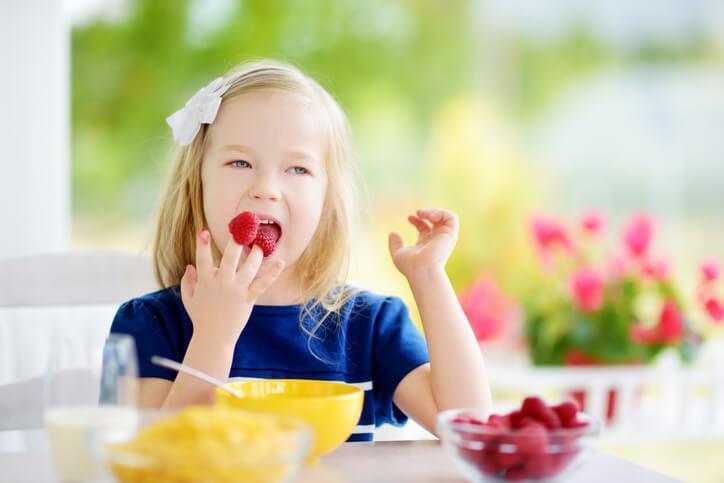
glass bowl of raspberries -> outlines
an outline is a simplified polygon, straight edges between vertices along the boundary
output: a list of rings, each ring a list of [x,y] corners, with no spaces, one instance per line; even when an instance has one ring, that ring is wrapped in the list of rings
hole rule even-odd
[[[505,415],[492,414],[488,416],[481,409],[453,409],[440,412],[437,418],[437,432],[444,445],[452,456],[456,464],[468,480],[476,482],[489,481],[542,481],[560,478],[569,473],[583,461],[593,440],[600,431],[600,422],[579,411],[575,401],[566,401],[549,407],[540,397],[526,397],[520,408]]]

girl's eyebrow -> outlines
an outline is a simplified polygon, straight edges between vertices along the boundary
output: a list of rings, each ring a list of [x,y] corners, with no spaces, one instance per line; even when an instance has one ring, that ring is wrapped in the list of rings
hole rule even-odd
[[[303,158],[310,161],[315,162],[319,162],[318,158],[310,153],[302,149],[294,149],[286,151],[285,155],[287,156],[297,158]],[[230,144],[222,147],[222,149],[229,150],[237,151],[247,153],[255,156],[256,152],[250,147],[246,145],[240,144]]]
[[[306,151],[298,149],[293,150],[286,151],[287,156],[298,158],[303,158],[310,161],[314,162],[318,162],[317,157]]]
[[[222,147],[222,149],[230,150],[239,151],[255,155],[255,151],[250,147],[242,144],[230,144]]]

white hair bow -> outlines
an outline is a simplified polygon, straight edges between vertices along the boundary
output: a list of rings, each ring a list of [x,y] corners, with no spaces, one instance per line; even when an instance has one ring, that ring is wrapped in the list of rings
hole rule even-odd
[[[210,124],[214,121],[221,103],[221,97],[229,88],[222,77],[218,77],[208,85],[200,90],[187,102],[183,108],[175,112],[166,119],[167,124],[172,128],[173,136],[174,140],[182,146],[186,146],[192,142],[199,130],[202,123],[206,124]]]

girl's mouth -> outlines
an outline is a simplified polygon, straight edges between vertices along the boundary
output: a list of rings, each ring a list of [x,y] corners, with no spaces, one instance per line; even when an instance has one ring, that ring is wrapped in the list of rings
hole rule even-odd
[[[263,251],[264,257],[268,257],[275,251],[282,234],[282,229],[281,224],[277,219],[270,215],[264,214],[258,214],[248,211],[243,211],[232,219],[229,223],[229,230],[237,244],[244,245],[244,253],[247,255],[253,245],[258,245]]]

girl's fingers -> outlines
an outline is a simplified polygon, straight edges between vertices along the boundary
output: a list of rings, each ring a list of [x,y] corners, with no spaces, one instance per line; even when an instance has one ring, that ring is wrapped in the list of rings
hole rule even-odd
[[[235,278],[240,258],[243,251],[243,246],[236,243],[233,237],[230,237],[221,260],[218,273],[222,280],[232,281]]]
[[[408,216],[408,221],[416,227],[418,231],[422,234],[429,232],[431,229],[430,225],[424,220],[414,215]]]
[[[391,232],[388,237],[388,244],[391,255],[394,255],[403,245],[403,241],[399,233],[395,232]]]
[[[261,274],[249,285],[249,295],[254,300],[260,296],[267,288],[272,285],[284,268],[285,263],[282,259],[277,259]]]
[[[447,226],[454,229],[457,227],[457,217],[453,212],[442,209],[428,208],[430,209],[423,209],[417,210],[418,217],[430,221],[433,225],[433,227],[442,226]]]
[[[256,275],[263,259],[263,250],[256,244],[252,246],[251,250],[237,272],[239,281],[244,285],[247,286],[252,282]]]
[[[196,252],[196,269],[198,276],[203,277],[213,275],[213,260],[210,241],[211,239],[209,231],[205,228],[202,228],[197,235]]]

